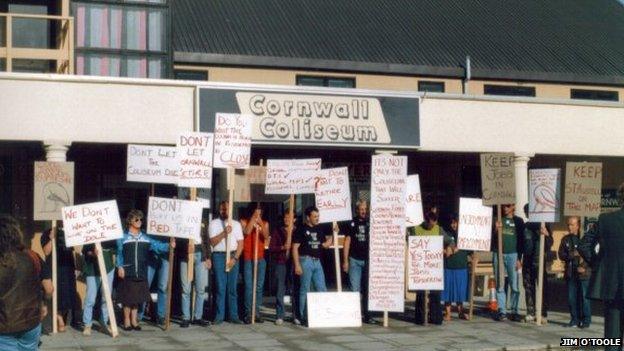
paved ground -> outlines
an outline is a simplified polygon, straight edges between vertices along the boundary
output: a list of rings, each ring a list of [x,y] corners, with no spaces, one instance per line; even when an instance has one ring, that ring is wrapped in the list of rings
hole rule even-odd
[[[562,327],[569,319],[569,314],[558,312],[550,313],[549,324],[542,326],[512,322],[496,322],[485,316],[475,316],[474,321],[460,321],[455,319],[441,326],[417,326],[410,321],[413,312],[408,312],[404,321],[402,314],[391,315],[389,329],[378,325],[366,325],[361,328],[335,329],[307,329],[287,322],[279,327],[268,321],[254,326],[225,324],[204,328],[193,326],[187,329],[180,329],[176,323],[168,333],[145,323],[141,332],[122,332],[116,340],[96,331],[89,337],[84,337],[80,332],[72,330],[56,336],[44,336],[41,350],[129,351],[148,350],[152,351],[165,350],[261,350],[265,351],[280,350],[330,351],[347,350],[536,350],[559,349],[560,337],[598,337],[602,336],[603,320],[596,316],[590,329],[573,329]],[[272,311],[267,309],[266,314],[272,316]]]

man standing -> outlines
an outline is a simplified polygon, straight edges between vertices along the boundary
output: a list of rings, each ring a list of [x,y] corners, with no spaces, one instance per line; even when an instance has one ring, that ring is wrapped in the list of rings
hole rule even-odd
[[[264,282],[266,269],[266,262],[264,258],[265,244],[269,239],[269,224],[262,219],[263,210],[259,207],[254,207],[248,219],[241,219],[241,224],[243,228],[244,240],[243,258],[244,262],[245,301],[245,324],[252,324],[253,283],[254,279],[254,258],[257,258],[256,296],[255,305],[255,322],[260,324],[264,322],[260,314],[260,307],[262,303]]]
[[[323,229],[319,224],[319,212],[316,207],[310,206],[304,212],[306,221],[302,226],[298,227],[294,234],[292,252],[296,275],[301,276],[299,307],[301,318],[305,320],[304,324],[307,323],[306,305],[307,299],[307,294],[310,290],[312,282],[316,292],[326,292],[326,288],[323,268],[321,264],[321,252],[322,248],[329,248],[332,244],[332,236],[325,234]]]
[[[294,229],[295,219],[294,214],[287,210],[283,215],[283,225],[275,226],[272,232],[269,249],[272,255],[272,259],[275,274],[274,277],[276,288],[276,319],[275,324],[279,325],[283,324],[285,312],[284,296],[288,279],[287,275],[292,275],[292,268],[289,272],[289,254],[292,243],[292,233]],[[292,304],[293,322],[296,318],[296,306],[294,292],[291,297]]]
[[[587,260],[594,269],[594,273],[590,281],[590,291],[596,290],[598,296],[591,296],[601,299],[604,303],[604,338],[623,339],[624,325],[621,320],[624,316],[624,207],[619,210],[614,212],[601,214],[599,218],[597,230],[588,231],[582,239],[578,249],[582,257]],[[624,206],[624,182],[618,189],[617,193],[620,206]],[[622,346],[607,346],[604,350],[622,350]]]
[[[587,328],[591,325],[591,304],[588,294],[589,279],[591,275],[591,270],[586,261],[581,258],[578,249],[580,241],[579,233],[580,225],[580,218],[576,216],[572,216],[567,219],[567,224],[569,233],[562,238],[558,252],[559,258],[565,263],[565,277],[568,289],[568,300],[571,318],[567,326],[572,328],[576,327]]]
[[[369,261],[369,236],[370,226],[368,217],[367,204],[365,201],[361,200],[356,203],[356,218],[350,222],[345,238],[343,252],[343,271],[349,275],[351,290],[355,292],[361,292],[361,308],[365,323],[371,323],[371,319],[368,310],[368,283]]]
[[[228,225],[228,201],[222,201],[219,206],[219,218],[214,219],[209,226],[209,231],[210,243],[213,249],[212,255],[216,281],[216,307],[215,324],[221,324],[225,318],[226,298],[226,294],[230,322],[234,324],[242,324],[238,316],[237,293],[237,279],[239,271],[239,259],[243,249],[244,240],[241,226],[239,222],[232,220],[230,225]],[[226,247],[226,237],[228,237],[228,247]],[[230,257],[229,264],[225,258]]]
[[[498,231],[502,232],[503,260],[504,270],[506,271],[511,292],[509,311],[511,311],[509,318],[514,321],[520,321],[520,317],[518,313],[519,291],[518,271],[522,266],[522,256],[524,245],[524,221],[519,217],[514,215],[515,211],[515,204],[504,204],[502,207],[503,218],[496,221],[496,231],[494,231],[492,241],[494,273],[497,280],[497,293],[498,313],[494,319],[502,321],[507,319],[505,283],[499,281],[498,246]]]

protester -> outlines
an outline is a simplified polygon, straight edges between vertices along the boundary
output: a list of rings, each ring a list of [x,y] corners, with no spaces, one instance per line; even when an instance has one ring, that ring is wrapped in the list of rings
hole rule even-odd
[[[464,250],[460,250],[454,245],[449,244],[445,247],[444,270],[444,288],[441,299],[444,303],[445,308],[444,315],[444,321],[451,321],[451,311],[452,303],[456,304],[459,319],[468,320],[468,316],[464,310],[463,303],[467,300],[469,288],[468,287],[468,256],[472,253]],[[452,237],[455,244],[457,242],[458,232],[458,219],[457,215],[452,215],[450,223],[450,227],[448,235]]]
[[[46,263],[52,268],[52,239],[57,238],[56,248],[57,264],[57,295],[58,301],[57,310],[58,332],[66,332],[66,323],[69,318],[69,313],[71,310],[71,326],[75,329],[80,329],[82,320],[77,298],[76,286],[75,263],[73,247],[67,248],[65,244],[65,237],[62,225],[55,229],[51,229],[44,231],[40,239],[41,245],[46,258]]]
[[[159,253],[151,251],[148,256],[147,279],[148,287],[151,289],[154,279],[156,277],[157,300],[155,305],[156,311],[157,324],[162,326],[164,323],[165,313],[168,296],[167,295],[169,263],[168,256],[168,251]],[[159,242],[163,245],[167,245],[169,242],[169,238],[156,236],[151,239]],[[142,304],[139,311],[138,319],[143,320],[146,304]]]
[[[356,204],[356,216],[349,224],[346,234],[343,247],[343,262],[342,267],[344,272],[349,274],[351,290],[355,292],[360,292],[361,308],[363,318],[365,323],[372,323],[368,307],[368,283],[369,261],[369,241],[370,225],[368,215],[368,207],[365,201],[360,200]]]
[[[243,228],[244,240],[243,257],[244,261],[245,305],[245,324],[251,324],[252,320],[253,287],[254,275],[254,257],[257,257],[256,295],[255,306],[255,323],[264,323],[260,313],[260,307],[262,304],[266,266],[266,262],[264,258],[265,243],[269,241],[269,237],[270,231],[268,222],[262,219],[263,209],[258,205],[254,204],[249,210],[250,212],[248,218],[241,218],[241,225]]]
[[[238,315],[237,279],[239,272],[239,260],[243,250],[244,240],[241,226],[239,222],[233,220],[228,225],[228,202],[224,201],[219,204],[219,217],[213,220],[209,226],[209,231],[210,243],[212,247],[212,258],[216,281],[216,305],[215,324],[221,324],[225,318],[226,300],[227,295],[227,305],[229,313],[229,321],[234,324],[243,324]],[[228,246],[226,249],[226,237],[228,237]],[[227,264],[226,254],[230,259]]]
[[[564,273],[568,290],[568,302],[570,311],[571,319],[567,326],[572,327],[588,328],[591,323],[591,304],[588,293],[589,281],[591,274],[591,269],[587,263],[580,255],[578,249],[581,240],[579,236],[580,232],[580,218],[576,216],[572,216],[567,219],[568,234],[562,238],[558,252],[559,259],[563,261],[565,265],[565,269]]]
[[[271,259],[274,269],[274,279],[276,286],[276,319],[275,324],[279,325],[283,324],[285,313],[284,295],[285,295],[287,280],[288,265],[289,259],[289,253],[292,243],[292,233],[295,227],[294,224],[295,220],[294,215],[286,211],[283,215],[283,224],[273,229],[270,239],[269,250],[271,254]],[[293,320],[296,319],[294,305],[293,307]],[[292,229],[288,229],[292,223]]]
[[[44,296],[49,299],[52,293],[51,272],[37,254],[24,248],[22,232],[16,219],[6,214],[0,214],[0,350],[38,350],[41,332],[41,321],[47,313],[43,300]]]
[[[115,254],[116,246],[114,242],[102,242],[102,253],[98,252],[93,244],[83,246],[82,252],[84,259],[83,274],[86,278],[86,295],[84,300],[83,315],[83,322],[84,326],[83,335],[87,336],[91,334],[93,311],[96,301],[98,293],[102,285],[97,255],[103,255],[109,289],[112,290],[113,284],[115,267],[113,254]],[[107,326],[109,317],[104,292],[102,287],[100,318],[100,326],[110,334],[112,330]]]
[[[298,227],[294,234],[292,252],[293,261],[295,266],[295,274],[301,277],[301,283],[299,295],[299,312],[302,319],[302,324],[307,324],[306,304],[307,300],[307,294],[310,290],[312,283],[316,292],[326,292],[326,288],[324,272],[321,262],[321,252],[322,248],[329,248],[332,244],[332,235],[326,235],[325,231],[319,224],[319,212],[316,207],[312,206],[304,210],[305,222],[302,226]]]
[[[138,318],[138,309],[140,305],[150,301],[150,295],[148,281],[147,262],[149,258],[150,251],[160,254],[168,252],[169,248],[169,243],[155,240],[141,231],[142,220],[144,216],[141,210],[131,210],[126,217],[127,230],[121,239],[117,240],[117,255],[116,263],[118,270],[118,275],[121,280],[121,285],[118,291],[118,300],[123,306],[124,322],[122,328],[127,331],[134,330],[141,330]],[[172,246],[175,247],[175,241]]]
[[[493,262],[495,277],[497,281],[497,292],[496,296],[498,307],[498,312],[494,318],[498,321],[503,321],[507,319],[506,293],[504,281],[499,281],[498,246],[498,232],[502,232],[503,262],[503,266],[506,273],[511,292],[509,309],[511,312],[509,319],[513,321],[521,321],[518,311],[519,293],[519,282],[518,271],[522,266],[522,257],[524,245],[524,222],[521,217],[515,216],[515,204],[503,204],[502,209],[503,219],[497,219],[495,229],[493,232],[491,248],[493,252]]]

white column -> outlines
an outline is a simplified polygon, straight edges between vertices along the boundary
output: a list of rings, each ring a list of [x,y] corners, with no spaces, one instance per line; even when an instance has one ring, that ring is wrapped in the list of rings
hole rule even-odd
[[[67,158],[67,152],[71,143],[66,141],[47,140],[43,142],[44,144],[44,148],[46,152],[46,161],[55,162],[66,162]]]
[[[515,214],[522,218],[526,221],[527,219],[524,213],[523,209],[524,205],[528,203],[528,163],[533,154],[525,153],[515,153],[514,161],[515,173],[515,182],[516,200],[515,205],[516,209]]]

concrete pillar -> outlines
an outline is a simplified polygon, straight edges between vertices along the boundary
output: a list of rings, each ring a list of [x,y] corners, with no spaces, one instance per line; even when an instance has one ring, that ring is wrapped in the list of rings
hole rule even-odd
[[[516,153],[514,158],[515,174],[516,208],[516,215],[522,218],[526,221],[527,219],[524,213],[523,209],[524,205],[528,203],[528,195],[529,191],[528,186],[528,163],[533,154],[525,153]]]
[[[44,143],[44,148],[46,152],[46,161],[55,162],[66,162],[67,158],[67,152],[71,143],[72,142],[62,141],[45,140]]]

